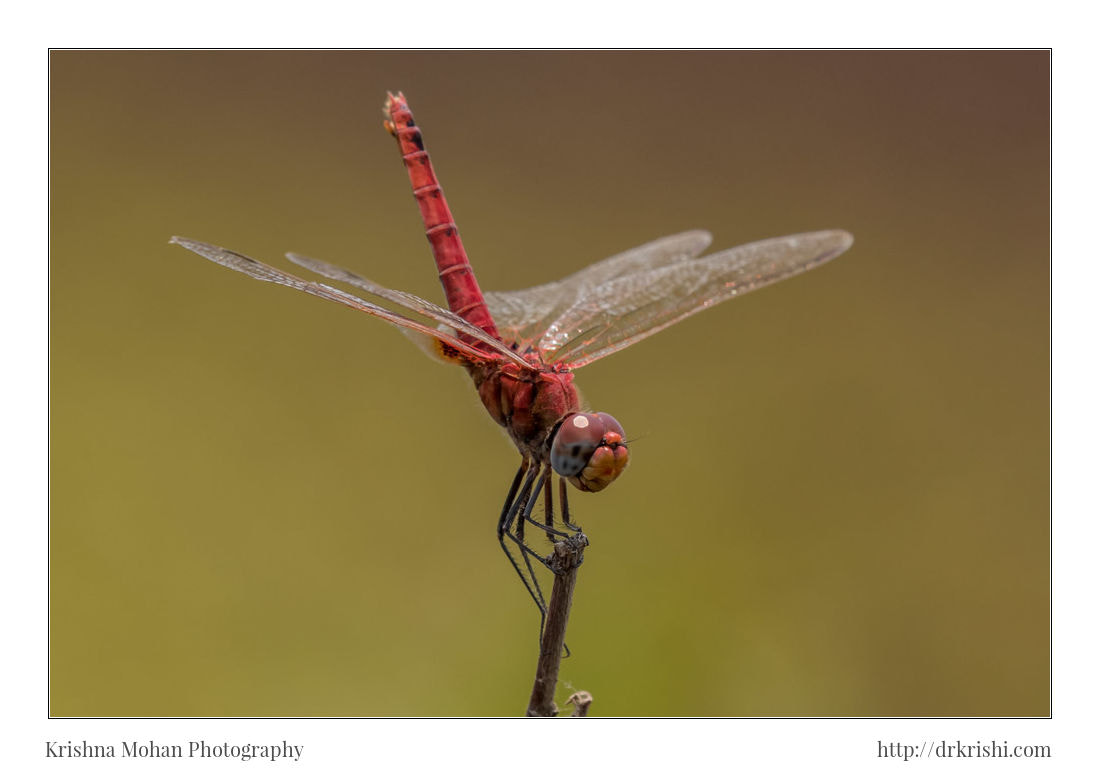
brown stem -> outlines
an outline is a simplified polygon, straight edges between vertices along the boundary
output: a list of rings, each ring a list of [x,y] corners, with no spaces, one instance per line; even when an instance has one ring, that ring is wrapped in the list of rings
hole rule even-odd
[[[530,717],[555,717],[558,711],[553,699],[556,688],[562,655],[565,635],[578,569],[583,560],[583,549],[588,543],[586,536],[578,533],[556,544],[549,561],[555,575],[553,587],[542,637],[535,679],[526,715]],[[583,705],[586,713],[588,704]]]

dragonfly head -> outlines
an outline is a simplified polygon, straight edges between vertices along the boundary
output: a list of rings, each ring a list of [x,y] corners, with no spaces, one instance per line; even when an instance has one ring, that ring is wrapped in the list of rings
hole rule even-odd
[[[597,492],[605,488],[621,474],[628,464],[629,452],[623,440],[625,435],[623,428],[615,418],[605,413],[571,413],[564,418],[554,434],[551,444],[551,466],[557,474],[566,479],[581,491]]]

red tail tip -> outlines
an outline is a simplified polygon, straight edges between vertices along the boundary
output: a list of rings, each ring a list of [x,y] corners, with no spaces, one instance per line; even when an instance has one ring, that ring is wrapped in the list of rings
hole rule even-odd
[[[387,116],[391,115],[393,111],[403,107],[407,108],[407,104],[406,99],[401,91],[394,93],[387,91],[387,96],[383,110]]]

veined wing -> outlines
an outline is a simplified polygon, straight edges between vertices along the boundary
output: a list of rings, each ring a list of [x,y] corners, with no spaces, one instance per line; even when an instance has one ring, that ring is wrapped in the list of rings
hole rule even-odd
[[[294,253],[287,253],[287,258],[296,264],[329,279],[349,284],[387,301],[429,318],[477,341],[479,345],[525,368],[531,366],[499,340],[452,312],[413,294],[383,287],[349,270],[317,259]]]
[[[614,279],[691,260],[704,250],[711,242],[710,234],[700,229],[665,237],[602,260],[560,280],[524,290],[505,292],[487,292],[484,296],[502,339],[508,344],[515,343],[517,352],[524,353],[533,349],[556,319],[601,285]]]
[[[612,279],[593,289],[549,325],[538,343],[539,355],[548,363],[563,362],[570,368],[579,367],[608,355],[715,304],[797,274],[834,258],[852,245],[852,235],[840,230],[830,230],[770,239],[739,246],[711,255],[638,271]]]
[[[460,340],[454,335],[431,327],[421,322],[366,301],[348,293],[325,284],[308,281],[234,251],[199,241],[174,236],[170,241],[214,262],[262,281],[270,282],[300,290],[318,297],[339,303],[382,319],[397,326],[429,336],[465,358],[474,361],[487,361],[493,357]]]

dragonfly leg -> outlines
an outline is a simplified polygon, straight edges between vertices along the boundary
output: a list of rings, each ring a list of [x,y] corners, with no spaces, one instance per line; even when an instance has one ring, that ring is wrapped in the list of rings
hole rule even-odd
[[[526,544],[524,537],[524,524],[528,522],[547,531],[547,537],[553,542],[556,536],[563,537],[570,536],[546,524],[542,524],[531,517],[531,513],[543,489],[550,490],[546,481],[551,471],[549,466],[533,466],[525,458],[515,476],[498,523],[498,540],[503,551],[538,608],[540,613],[540,645],[547,614],[547,604],[532,563],[533,558],[552,572],[555,572],[548,559]],[[507,545],[506,539],[511,541],[519,551],[527,571],[526,575]],[[571,654],[569,647],[564,645],[565,658]],[[552,522],[552,498],[548,496],[551,518]]]
[[[546,611],[546,601],[531,562],[533,558],[550,569],[549,562],[523,541],[521,529],[518,534],[513,531],[513,527],[522,528],[522,519],[516,522],[521,513],[521,508],[537,500],[537,489],[542,487],[544,479],[537,480],[541,467],[529,467],[529,463],[524,460],[514,480],[498,524],[498,540],[506,556],[521,579],[540,612],[540,636],[545,623]],[[527,571],[525,575],[515,557],[509,549],[505,539],[511,540],[519,550]]]
[[[581,527],[570,522],[570,517],[567,496],[567,486],[565,480],[559,478],[560,494],[561,510],[562,522],[564,526],[576,532],[582,532]]]
[[[550,465],[546,465],[541,471],[541,475],[535,488],[526,504],[523,513],[523,522],[528,523],[546,532],[548,538],[552,543],[570,536],[570,535],[553,527],[552,522],[552,512],[548,512],[548,523],[539,522],[531,516],[540,491],[542,491],[548,477],[552,478]],[[551,489],[546,488],[547,495]]]
[[[544,470],[533,493],[527,503],[522,521],[517,524],[517,530],[521,537],[524,522],[544,529],[547,539],[553,543],[570,536],[554,528],[553,491],[553,475],[551,467],[547,465]],[[542,524],[530,517],[540,489],[544,492],[545,524]],[[572,655],[569,646],[563,642],[564,658],[568,658]],[[553,571],[549,564],[544,560],[544,564]],[[542,621],[545,626],[545,613]],[[544,629],[540,628],[540,637]]]
[[[544,505],[545,521],[549,526],[553,527],[554,523],[553,494],[553,486],[546,486],[544,493]],[[550,542],[555,542],[555,536],[548,531],[546,534],[547,538]]]
[[[519,484],[524,481],[524,474],[528,475],[524,488],[525,493],[529,488],[535,472],[528,473],[530,463],[526,458],[520,462],[516,476],[513,480],[496,526],[496,537],[502,549],[521,580],[540,610],[546,610],[546,603],[542,600],[541,591],[536,596],[537,580],[535,584],[536,589],[532,589],[524,573],[520,570],[515,558],[505,543],[505,537],[516,539],[510,532],[510,524],[515,521],[515,513],[516,493],[519,489]]]
[[[549,570],[554,571],[548,559],[527,544],[523,535],[522,525],[525,520],[542,529],[544,525],[533,519],[528,520],[525,516],[533,507],[545,482],[545,474],[540,478],[541,467],[536,467],[529,470],[523,486],[502,514],[498,527],[498,537],[511,539],[526,558],[533,558]]]

